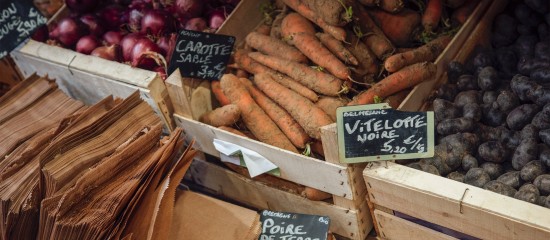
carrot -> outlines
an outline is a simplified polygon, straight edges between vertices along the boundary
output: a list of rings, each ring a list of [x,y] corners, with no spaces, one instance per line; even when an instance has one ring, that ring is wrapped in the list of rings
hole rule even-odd
[[[321,43],[315,36],[315,30],[313,25],[307,19],[296,13],[290,13],[284,18],[281,26],[281,30],[284,37],[290,39],[289,42],[297,48],[316,64],[326,69],[335,76],[341,79],[347,79],[350,75],[350,70],[335,56],[326,48]]]
[[[298,63],[271,56],[267,56],[257,52],[247,54],[253,59],[277,71],[279,71],[291,77],[316,92],[330,96],[337,96],[341,90],[343,81],[333,76],[311,68],[311,67]]]
[[[235,75],[229,74],[224,74],[221,79],[221,84],[224,94],[226,94],[233,104],[237,105],[241,111],[241,116],[248,129],[261,141],[271,145],[297,153],[298,151],[286,136],[281,131],[277,126],[261,108],[256,103],[241,82]]]
[[[403,101],[408,95],[410,93],[410,89],[406,89],[406,90],[401,91],[391,95],[391,96],[386,97],[383,101],[384,103],[388,103],[393,109],[397,109]]]
[[[336,121],[336,109],[339,107],[346,106],[346,104],[350,101],[348,100],[343,98],[325,97],[321,97],[318,102],[315,103],[316,106],[320,108],[326,113],[328,114],[330,118],[334,121]]]
[[[277,125],[281,130],[295,146],[302,149],[306,147],[306,145],[310,139],[304,129],[294,120],[290,114],[274,102],[262,92],[258,89],[252,85],[249,79],[239,78],[250,93],[252,97],[256,102]]]
[[[453,12],[451,16],[452,21],[459,24],[464,24],[471,13],[473,12],[477,5],[479,1],[475,0],[466,0],[464,4],[457,8]]]
[[[254,84],[273,100],[286,110],[304,129],[312,138],[319,139],[321,138],[320,127],[333,123],[329,116],[321,109],[316,106],[309,100],[277,83],[269,74],[259,74],[254,77]]]
[[[310,143],[310,147],[312,152],[323,157],[324,157],[324,150],[322,145],[322,141],[320,140],[314,140],[314,141]]]
[[[225,106],[226,105],[231,104],[231,101],[224,95],[220,85],[220,82],[218,81],[212,81],[211,84],[211,90],[214,95],[214,96],[221,106]]]
[[[366,45],[358,38],[351,34],[347,36],[349,36],[351,44],[345,46],[347,49],[354,54],[354,55],[358,60],[360,64],[356,67],[351,69],[354,74],[354,80],[358,82],[368,83],[373,81],[374,75],[378,73],[378,63],[375,56]]]
[[[404,3],[403,0],[380,0],[379,7],[385,11],[387,12],[394,13],[400,12],[404,7]]]
[[[442,3],[443,0],[428,0],[425,11],[424,12],[421,19],[423,27],[424,27],[424,31],[430,33],[434,31],[437,27],[442,15],[443,6]]]
[[[421,16],[416,12],[409,9],[405,9],[397,14],[391,14],[387,12],[380,10],[372,10],[368,11],[371,16],[374,20],[380,27],[388,39],[398,47],[404,47],[409,45],[413,38],[421,22]]]
[[[269,36],[271,31],[271,26],[268,25],[264,23],[265,24],[262,24],[255,29],[255,32],[265,36]]]
[[[242,78],[247,78],[249,77],[247,72],[246,71],[241,69],[237,69],[236,73],[235,74],[237,77]]]
[[[282,39],[281,29],[281,25],[282,21],[287,14],[287,9],[286,4],[285,6],[282,10],[274,19],[271,26],[270,36],[274,38],[281,39]]]
[[[395,48],[389,39],[385,35],[383,32],[369,15],[365,8],[363,6],[355,5],[354,9],[355,9],[354,13],[356,14],[359,24],[355,26],[359,32],[355,34],[362,34],[362,36],[355,36],[362,38],[364,43],[368,46],[371,51],[376,55],[378,59],[383,60],[394,52]]]
[[[352,20],[352,16],[348,15],[348,11],[347,6],[345,6],[344,0],[301,0],[306,5],[318,16],[329,25],[338,26],[343,26]]]
[[[260,34],[255,32],[250,32],[245,39],[246,43],[253,48],[267,55],[275,56],[292,61],[304,63],[308,62],[308,58],[297,49],[293,47],[286,44],[281,40]]]
[[[233,124],[237,122],[240,118],[241,114],[240,110],[238,106],[234,104],[230,104],[224,106],[205,113],[200,116],[199,121],[204,123],[215,127],[224,126],[228,126]]]
[[[319,201],[327,199],[332,197],[332,195],[328,193],[306,186],[304,190],[301,194],[303,196],[310,200],[315,201]]]
[[[443,35],[425,44],[412,50],[406,52],[395,54],[387,58],[384,64],[385,69],[389,72],[395,72],[404,67],[412,64],[427,61],[434,61],[441,53],[453,38],[447,35]]]
[[[318,97],[316,93],[310,89],[285,75],[279,74],[273,70],[259,63],[248,56],[249,51],[237,50],[234,55],[235,60],[240,67],[249,72],[253,74],[264,73],[268,73],[272,74],[277,82],[283,85],[288,88],[293,90],[314,102],[318,100]]]
[[[309,7],[301,2],[301,0],[283,0],[284,3],[291,8],[320,27],[326,33],[331,34],[335,38],[341,41],[344,41],[346,37],[346,33],[344,29],[340,27],[330,25],[321,18],[314,13]]]
[[[380,2],[380,0],[359,0],[360,3],[366,6],[372,7],[377,6],[379,6]]]
[[[325,33],[317,33],[316,35],[324,46],[341,60],[343,61],[347,64],[358,65],[358,61],[348,49],[346,49],[342,42],[334,38],[330,35]]]
[[[369,104],[374,103],[374,98],[376,97],[384,98],[398,92],[416,85],[421,82],[434,76],[436,72],[436,67],[433,63],[427,62],[417,63],[406,67],[396,72],[381,80],[374,85],[372,87],[356,96],[347,106]]]

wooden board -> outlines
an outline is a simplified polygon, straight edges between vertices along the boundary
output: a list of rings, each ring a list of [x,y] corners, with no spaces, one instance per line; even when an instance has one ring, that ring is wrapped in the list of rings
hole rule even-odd
[[[397,217],[379,210],[375,210],[374,213],[378,221],[377,223],[381,233],[381,237],[382,237],[388,240],[412,239],[433,240],[456,240],[456,238],[447,235],[433,230],[425,227]]]
[[[381,164],[373,164],[366,168],[363,173],[366,183],[370,199],[376,204],[386,207],[390,209],[476,237],[484,239],[550,239],[550,209],[529,203],[438,176],[393,163],[388,163],[388,168]]]
[[[43,76],[48,75],[51,79],[56,79],[60,89],[70,96],[83,102],[88,105],[95,103],[109,95],[124,98],[139,90],[143,99],[149,103],[170,129],[174,127],[171,115],[172,105],[165,86],[159,76],[153,72],[135,68],[103,59],[78,53],[71,50],[53,46],[30,40],[19,49],[12,52],[12,56],[21,70],[24,76],[29,76],[34,73]]]
[[[182,127],[189,138],[193,138],[196,141],[195,148],[203,152],[214,156],[219,157],[220,153],[216,150],[213,144],[213,139],[218,139],[236,144],[254,151],[258,153],[271,161],[280,168],[281,178],[297,183],[315,188],[345,198],[352,199],[352,194],[350,184],[348,180],[349,176],[346,167],[297,154],[271,146],[267,144],[246,138],[175,114],[174,117],[177,126]]]
[[[187,174],[194,181],[214,191],[218,194],[259,209],[266,209],[307,214],[325,215],[331,218],[330,230],[335,233],[353,239],[364,239],[366,229],[361,229],[358,222],[362,221],[356,218],[356,210],[344,208],[320,201],[311,201],[303,197],[267,186],[210,163],[200,160],[194,160]]]

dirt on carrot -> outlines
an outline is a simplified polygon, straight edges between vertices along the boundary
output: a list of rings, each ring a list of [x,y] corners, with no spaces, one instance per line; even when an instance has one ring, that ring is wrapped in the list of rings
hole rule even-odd
[[[275,56],[292,61],[304,63],[308,61],[307,57],[301,52],[297,49],[293,47],[288,45],[281,40],[257,33],[258,32],[250,32],[245,39],[246,44],[259,51],[267,55]]]
[[[241,112],[238,106],[234,104],[229,104],[202,114],[199,118],[199,121],[204,123],[215,127],[224,126],[229,126],[235,124],[239,120],[241,116]]]
[[[304,129],[294,120],[290,114],[253,85],[251,81],[247,79],[241,78],[239,79],[250,93],[252,97],[256,102],[277,125],[281,130],[295,146],[302,149],[305,148],[310,139]]]
[[[346,47],[357,59],[359,63],[358,65],[351,68],[353,74],[353,78],[355,82],[359,82],[365,84],[369,84],[374,81],[374,77],[378,72],[378,62],[376,57],[363,41],[353,35],[348,35],[350,44],[346,45]]]
[[[302,0],[302,2],[308,6],[311,10],[328,24],[335,26],[344,26],[352,20],[351,12],[347,7],[344,0]]]
[[[221,106],[225,106],[226,105],[231,104],[231,101],[224,95],[220,85],[220,81],[212,81],[211,84],[211,90],[214,95],[215,98]]]
[[[316,106],[309,100],[277,83],[269,74],[259,74],[254,77],[254,84],[274,101],[287,111],[303,128],[309,136],[316,139],[320,139],[321,135],[320,131],[320,127],[327,125],[334,122],[324,111]]]
[[[332,120],[336,122],[336,111],[338,107],[346,106],[349,101],[349,100],[345,98],[329,97],[321,97],[318,102],[315,103],[316,106],[320,108],[331,117]]]
[[[252,59],[268,67],[287,75],[318,93],[330,96],[337,96],[342,89],[343,81],[333,76],[314,69],[306,65],[271,56],[264,55],[258,52],[253,52],[248,54]]]
[[[232,133],[243,137],[247,137],[248,139],[248,136],[244,133],[234,128],[227,126],[219,126],[218,128]]]
[[[402,0],[380,0],[380,2],[378,6],[383,10],[390,13],[396,13],[401,11],[404,7],[404,1]]]
[[[356,96],[347,106],[355,105],[372,104],[375,97],[384,98],[403,90],[414,86],[430,78],[435,76],[436,70],[436,65],[429,62],[425,62],[421,63],[417,63],[406,67],[386,77],[378,82],[370,88]]]
[[[316,35],[323,45],[331,52],[346,64],[358,65],[358,61],[352,53],[347,49],[346,48],[342,42],[334,38],[330,35],[325,33],[316,33]]]
[[[359,24],[354,27],[354,35],[363,41],[376,56],[378,59],[383,60],[394,52],[395,48],[391,42],[370,16],[364,7],[356,4],[354,8],[355,9],[354,14],[355,14]]]
[[[422,24],[424,28],[424,31],[428,33],[432,33],[437,27],[441,18],[443,9],[443,5],[442,0],[428,0],[427,5],[426,3],[426,8],[422,16]]]
[[[250,94],[235,75],[229,74],[224,74],[221,79],[221,86],[224,93],[231,101],[234,104],[238,106],[241,111],[241,117],[247,128],[261,141],[268,144],[284,149],[297,153],[299,152],[290,141],[271,119],[258,105],[253,99]]]
[[[331,34],[335,38],[343,42],[346,38],[346,33],[344,29],[340,27],[334,26],[327,23],[312,10],[300,0],[282,0],[285,4],[300,14],[314,23],[322,29],[326,33]]]
[[[395,72],[401,69],[406,66],[421,62],[430,61],[435,61],[436,59],[443,51],[453,38],[447,35],[443,35],[425,44],[408,52],[398,53],[393,55],[387,58],[384,64],[385,69],[389,72]]]

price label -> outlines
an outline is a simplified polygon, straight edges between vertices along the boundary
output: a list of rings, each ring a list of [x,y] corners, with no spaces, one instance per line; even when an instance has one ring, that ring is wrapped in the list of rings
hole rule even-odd
[[[326,240],[330,222],[329,217],[325,216],[308,215],[295,213],[279,212],[265,210],[261,212],[260,220],[262,223],[262,231],[259,240]]]
[[[169,74],[179,68],[182,76],[187,77],[209,80],[219,80],[226,70],[226,66],[232,52],[235,41],[235,37],[187,30],[181,30],[178,35],[175,48],[170,59],[169,68]]]
[[[368,105],[342,107],[337,109],[337,119],[339,150],[340,161],[346,163],[350,163],[374,161],[419,158],[425,158],[432,157],[434,153],[434,127],[433,112],[405,112],[392,109],[386,104],[374,104]]]
[[[7,55],[18,45],[26,39],[39,27],[47,22],[47,20],[34,6],[32,0],[24,0],[20,1],[0,1],[0,59]]]

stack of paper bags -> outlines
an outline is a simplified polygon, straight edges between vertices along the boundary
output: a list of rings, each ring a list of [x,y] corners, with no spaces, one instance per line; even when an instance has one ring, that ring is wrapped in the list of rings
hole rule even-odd
[[[168,136],[162,137],[162,126],[160,120],[146,103],[140,99],[137,92],[123,100],[108,97],[92,106],[84,106],[81,102],[71,99],[58,89],[54,83],[44,78],[33,76],[0,98],[0,239],[236,239],[256,239],[259,234],[259,215],[255,212],[194,193],[176,194],[176,189],[190,165],[195,153],[190,142],[185,149],[181,129],[177,129]]]

